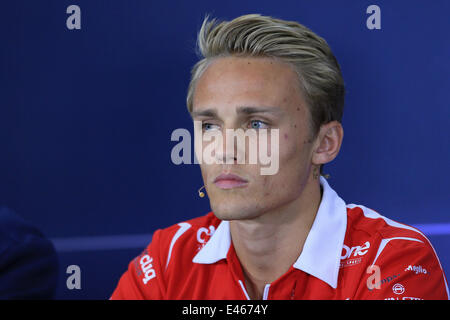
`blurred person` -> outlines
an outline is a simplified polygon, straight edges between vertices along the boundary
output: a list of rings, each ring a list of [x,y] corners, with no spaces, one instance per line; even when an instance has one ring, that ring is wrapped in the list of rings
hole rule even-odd
[[[58,260],[57,255],[52,243],[34,226],[23,219],[9,208],[5,207],[0,207],[0,299],[5,300],[20,300],[31,299],[35,300],[48,299],[53,299],[56,291],[58,274]]]

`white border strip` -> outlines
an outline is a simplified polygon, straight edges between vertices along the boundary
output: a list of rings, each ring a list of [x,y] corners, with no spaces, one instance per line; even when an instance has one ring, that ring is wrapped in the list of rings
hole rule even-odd
[[[51,239],[56,251],[61,252],[90,251],[107,250],[130,249],[142,248],[143,250],[152,241],[152,234],[135,234],[133,235],[125,235],[103,236],[77,237],[65,238],[57,238]]]
[[[428,236],[437,235],[450,235],[450,223],[436,223],[432,224],[421,224],[411,225],[415,228],[419,230],[423,233]]]

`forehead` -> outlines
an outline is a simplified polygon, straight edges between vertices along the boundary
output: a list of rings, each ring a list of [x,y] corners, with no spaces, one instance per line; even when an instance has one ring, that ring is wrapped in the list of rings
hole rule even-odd
[[[276,59],[261,57],[224,57],[213,60],[197,82],[193,103],[193,110],[212,107],[220,109],[240,105],[279,106],[283,108],[287,108],[291,105],[303,104],[303,99],[300,89],[298,76],[291,65]]]

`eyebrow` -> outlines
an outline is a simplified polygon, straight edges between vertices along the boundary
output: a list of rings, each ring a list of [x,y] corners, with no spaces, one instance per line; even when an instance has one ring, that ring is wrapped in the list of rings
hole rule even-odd
[[[237,111],[238,114],[245,114],[264,113],[269,113],[277,115],[278,114],[282,113],[282,109],[281,108],[272,106],[273,107],[268,107],[250,106],[238,106]]]
[[[216,109],[206,109],[204,110],[197,111],[193,111],[192,110],[191,115],[192,118],[204,116],[202,117],[217,117],[217,113]]]
[[[248,115],[258,113],[270,113],[276,115],[280,114],[283,112],[281,108],[277,107],[269,107],[249,106],[238,106],[237,109],[237,113],[239,114],[243,114]],[[191,115],[194,119],[194,117],[217,117],[217,110],[215,109],[204,109],[206,110],[193,111],[192,110]]]

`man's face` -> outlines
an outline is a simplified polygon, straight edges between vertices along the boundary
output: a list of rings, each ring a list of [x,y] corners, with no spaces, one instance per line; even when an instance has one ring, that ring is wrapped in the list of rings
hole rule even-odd
[[[194,97],[192,115],[194,120],[203,122],[203,133],[212,130],[221,131],[226,145],[226,129],[267,129],[268,133],[272,129],[279,129],[279,169],[275,175],[261,175],[261,163],[248,164],[248,144],[245,151],[245,164],[225,164],[225,159],[234,156],[226,151],[226,147],[214,151],[213,156],[222,159],[224,163],[200,164],[203,179],[213,212],[221,220],[251,219],[291,202],[299,197],[310,176],[312,151],[312,146],[309,127],[309,113],[299,86],[297,75],[290,65],[270,58],[238,57],[217,58],[205,71],[198,81]],[[226,179],[218,182],[216,178],[222,173],[232,173],[244,179],[244,183]],[[268,148],[270,152],[270,135],[268,134]],[[204,146],[212,142],[203,142]]]

